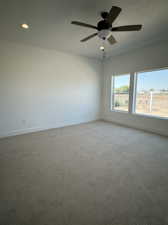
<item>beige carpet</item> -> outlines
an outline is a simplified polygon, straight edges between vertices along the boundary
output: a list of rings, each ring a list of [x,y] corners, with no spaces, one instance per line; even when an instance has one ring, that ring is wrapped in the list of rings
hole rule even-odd
[[[0,225],[164,225],[168,224],[168,138],[136,130],[123,127],[100,121],[86,124],[56,129],[4,139],[0,140]]]

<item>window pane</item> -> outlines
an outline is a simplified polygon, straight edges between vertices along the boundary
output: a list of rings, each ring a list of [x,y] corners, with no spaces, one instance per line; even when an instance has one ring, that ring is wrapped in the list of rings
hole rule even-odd
[[[129,93],[130,79],[130,75],[122,75],[120,76],[116,76],[114,77],[113,92],[113,107],[115,110],[128,111],[129,101]]]
[[[164,117],[168,117],[168,69],[164,70],[156,71],[140,73],[138,74],[137,83],[137,87],[136,106],[136,112],[138,113],[152,115]]]

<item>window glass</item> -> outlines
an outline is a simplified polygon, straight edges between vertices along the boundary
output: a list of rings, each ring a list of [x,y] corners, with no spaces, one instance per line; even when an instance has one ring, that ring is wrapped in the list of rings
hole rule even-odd
[[[130,75],[123,75],[119,76],[113,76],[112,89],[112,108],[113,110],[128,111],[129,107],[129,97],[130,79]]]
[[[168,117],[168,69],[167,69],[162,70],[149,72],[138,73],[137,78],[137,84],[136,103],[136,110],[135,108],[136,113],[158,116],[163,117]]]

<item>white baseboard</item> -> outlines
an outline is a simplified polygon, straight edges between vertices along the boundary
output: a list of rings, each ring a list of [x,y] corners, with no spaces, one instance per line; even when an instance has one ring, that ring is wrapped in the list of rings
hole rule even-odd
[[[53,123],[49,125],[40,127],[34,127],[22,129],[14,130],[7,133],[1,134],[0,135],[0,139],[4,138],[9,137],[20,135],[31,133],[47,130],[51,129],[64,127],[69,126],[81,124],[85,123],[92,122],[99,120],[99,118],[92,118],[94,119],[85,120],[75,121],[69,122],[65,121],[58,124],[59,123],[55,124]]]
[[[0,138],[4,138],[18,135],[22,135],[23,134],[37,132],[43,130],[41,127],[33,127],[29,128],[23,129],[14,130],[10,132],[3,134],[0,135]]]

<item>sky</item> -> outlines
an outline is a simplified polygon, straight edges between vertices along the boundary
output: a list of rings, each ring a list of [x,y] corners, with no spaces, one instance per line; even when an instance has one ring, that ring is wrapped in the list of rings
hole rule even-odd
[[[168,69],[164,69],[164,70],[148,72],[140,73],[138,73],[137,88],[138,91],[145,90],[155,89],[154,90],[168,89]],[[115,78],[115,88],[121,87],[121,86],[125,85],[129,85],[129,75],[124,75],[126,76],[120,76]]]

